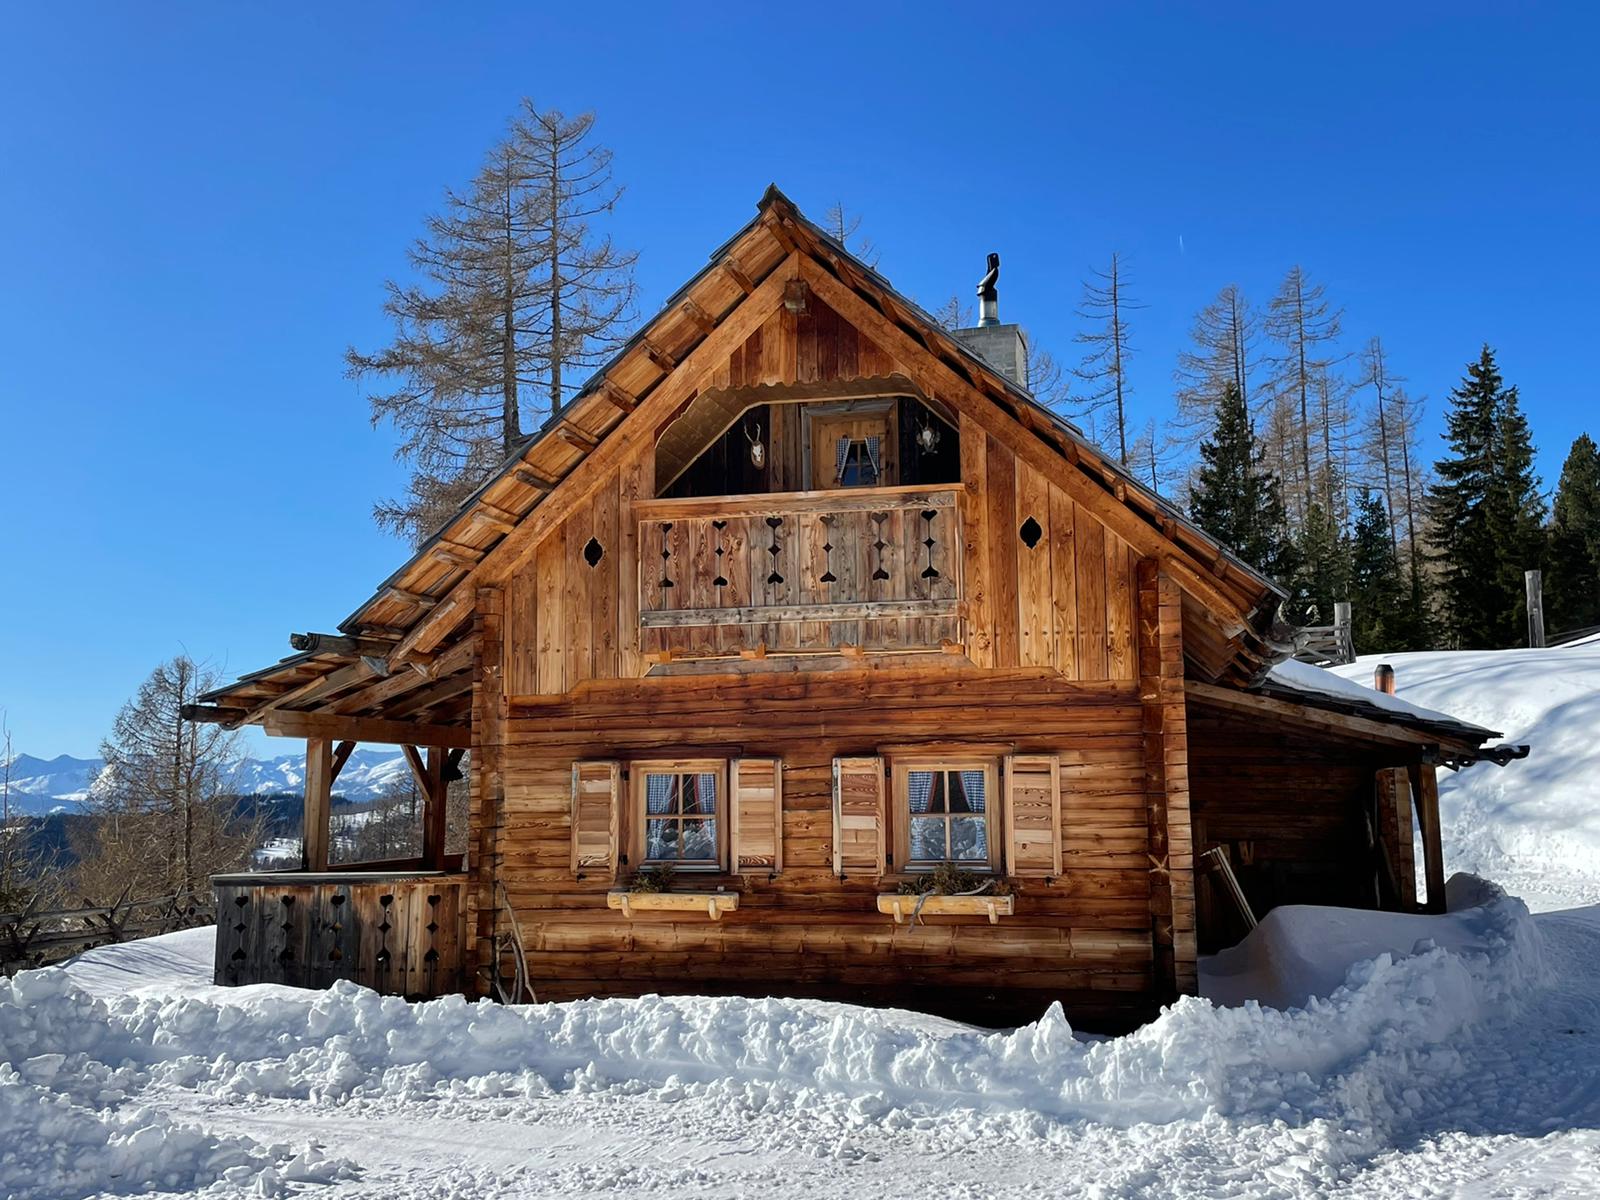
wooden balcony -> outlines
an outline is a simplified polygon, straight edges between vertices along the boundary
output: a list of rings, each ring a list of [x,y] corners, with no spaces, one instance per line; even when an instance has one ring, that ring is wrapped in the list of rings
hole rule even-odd
[[[962,547],[960,486],[954,484],[637,502],[641,647],[654,660],[766,654],[934,651],[962,641]]]
[[[424,871],[345,870],[325,872],[243,873],[213,876],[217,916],[215,983],[226,985],[269,983],[324,989],[336,980],[350,980],[379,992],[425,999],[463,991],[464,967],[466,875]]]

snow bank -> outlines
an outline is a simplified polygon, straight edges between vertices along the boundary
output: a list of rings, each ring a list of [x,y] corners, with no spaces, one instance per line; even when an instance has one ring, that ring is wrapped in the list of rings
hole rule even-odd
[[[1465,932],[1454,950],[1422,943],[1408,956],[1385,953],[1350,970],[1342,987],[1291,1012],[1249,1003],[1233,1009],[1188,997],[1134,1035],[1089,1045],[1075,1039],[1058,1006],[1036,1023],[1004,1034],[912,1025],[892,1013],[772,999],[646,997],[512,1008],[452,998],[416,1005],[342,983],[323,993],[278,989],[225,1003],[206,995],[91,997],[61,970],[26,973],[0,985],[0,1114],[18,1112],[28,1149],[0,1152],[0,1194],[41,1197],[249,1176],[273,1180],[340,1173],[345,1164],[186,1131],[127,1103],[142,1090],[182,1088],[223,1102],[274,1098],[328,1105],[448,1097],[535,1098],[556,1092],[647,1091],[666,1103],[689,1097],[721,1106],[731,1120],[748,1113],[825,1114],[840,1123],[897,1128],[931,1119],[974,1134],[1037,1138],[1064,1122],[1092,1121],[1116,1127],[1221,1117],[1288,1123],[1328,1122],[1360,1139],[1416,1115],[1432,1089],[1450,1088],[1461,1069],[1457,1035],[1487,1016],[1512,1011],[1541,976],[1539,939],[1521,902],[1499,897],[1450,921]]]
[[[1426,707],[1397,695],[1391,695],[1362,684],[1340,672],[1289,659],[1273,665],[1267,675],[1271,682],[1296,691],[1335,699],[1358,700],[1397,714],[1435,721],[1479,723],[1463,716]],[[1372,668],[1368,667],[1367,677],[1369,685],[1372,677]],[[1486,731],[1496,727],[1480,725]],[[1387,659],[1378,659],[1374,661],[1392,661]]]
[[[1458,772],[1440,771],[1440,792],[1445,853],[1448,869],[1490,876],[1541,907],[1565,907],[1600,902],[1600,638],[1586,643],[1542,649],[1471,652],[1426,652],[1363,656],[1356,663],[1326,671],[1380,699],[1369,686],[1376,663],[1389,662],[1396,668],[1397,695],[1413,703],[1441,709],[1467,721],[1503,731],[1507,741],[1530,744],[1530,757],[1503,767],[1480,763]]]

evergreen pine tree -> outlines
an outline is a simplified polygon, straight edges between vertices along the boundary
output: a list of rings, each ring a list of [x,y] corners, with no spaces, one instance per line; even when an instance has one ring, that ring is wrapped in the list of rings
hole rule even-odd
[[[1319,500],[1313,499],[1307,509],[1305,519],[1295,543],[1298,568],[1290,583],[1291,600],[1284,610],[1288,619],[1298,625],[1331,625],[1334,620],[1334,603],[1348,598],[1350,586],[1350,543],[1335,514]]]
[[[1276,580],[1285,581],[1295,569],[1295,555],[1285,536],[1286,517],[1278,479],[1264,467],[1262,449],[1254,435],[1246,405],[1237,384],[1229,380],[1217,400],[1213,433],[1199,448],[1201,462],[1191,489],[1190,509],[1193,519],[1243,560]]]
[[[1543,506],[1534,469],[1531,436],[1514,387],[1506,387],[1490,348],[1485,344],[1477,362],[1468,365],[1466,379],[1451,393],[1446,435],[1452,454],[1434,464],[1440,481],[1429,490],[1431,558],[1438,564],[1446,640],[1457,649],[1491,649],[1524,644],[1526,623],[1523,571],[1539,566],[1544,556]]]
[[[1546,589],[1548,629],[1558,632],[1600,625],[1600,449],[1587,433],[1576,438],[1563,467],[1553,506]]]
[[[1350,596],[1355,647],[1358,653],[1387,652],[1417,647],[1418,624],[1413,615],[1394,546],[1386,504],[1377,492],[1367,491],[1357,500],[1356,517],[1350,538]]]

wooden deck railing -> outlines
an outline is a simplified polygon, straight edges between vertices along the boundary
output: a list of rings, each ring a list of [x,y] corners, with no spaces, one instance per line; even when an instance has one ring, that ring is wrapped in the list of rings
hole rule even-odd
[[[878,651],[935,649],[961,639],[962,541],[959,485],[779,494],[638,502],[639,608],[644,652],[673,657],[708,657],[754,650],[768,652],[824,651],[846,647]]]
[[[466,875],[426,872],[367,871],[220,874],[213,879],[218,917],[215,980],[218,984],[276,983],[322,989],[343,978],[385,993],[424,999],[462,991]]]
[[[126,894],[110,905],[44,911],[36,902],[17,912],[0,914],[0,976],[8,977],[20,970],[39,968],[101,945],[121,942],[212,923],[214,916],[212,897],[209,893],[182,893],[168,896],[129,899]]]

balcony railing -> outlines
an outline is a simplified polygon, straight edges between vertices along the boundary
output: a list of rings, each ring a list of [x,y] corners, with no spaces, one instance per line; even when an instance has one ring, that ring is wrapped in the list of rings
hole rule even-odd
[[[757,653],[926,650],[961,641],[962,543],[958,486],[924,486],[638,502],[639,603],[642,650],[658,657],[695,658]]]

